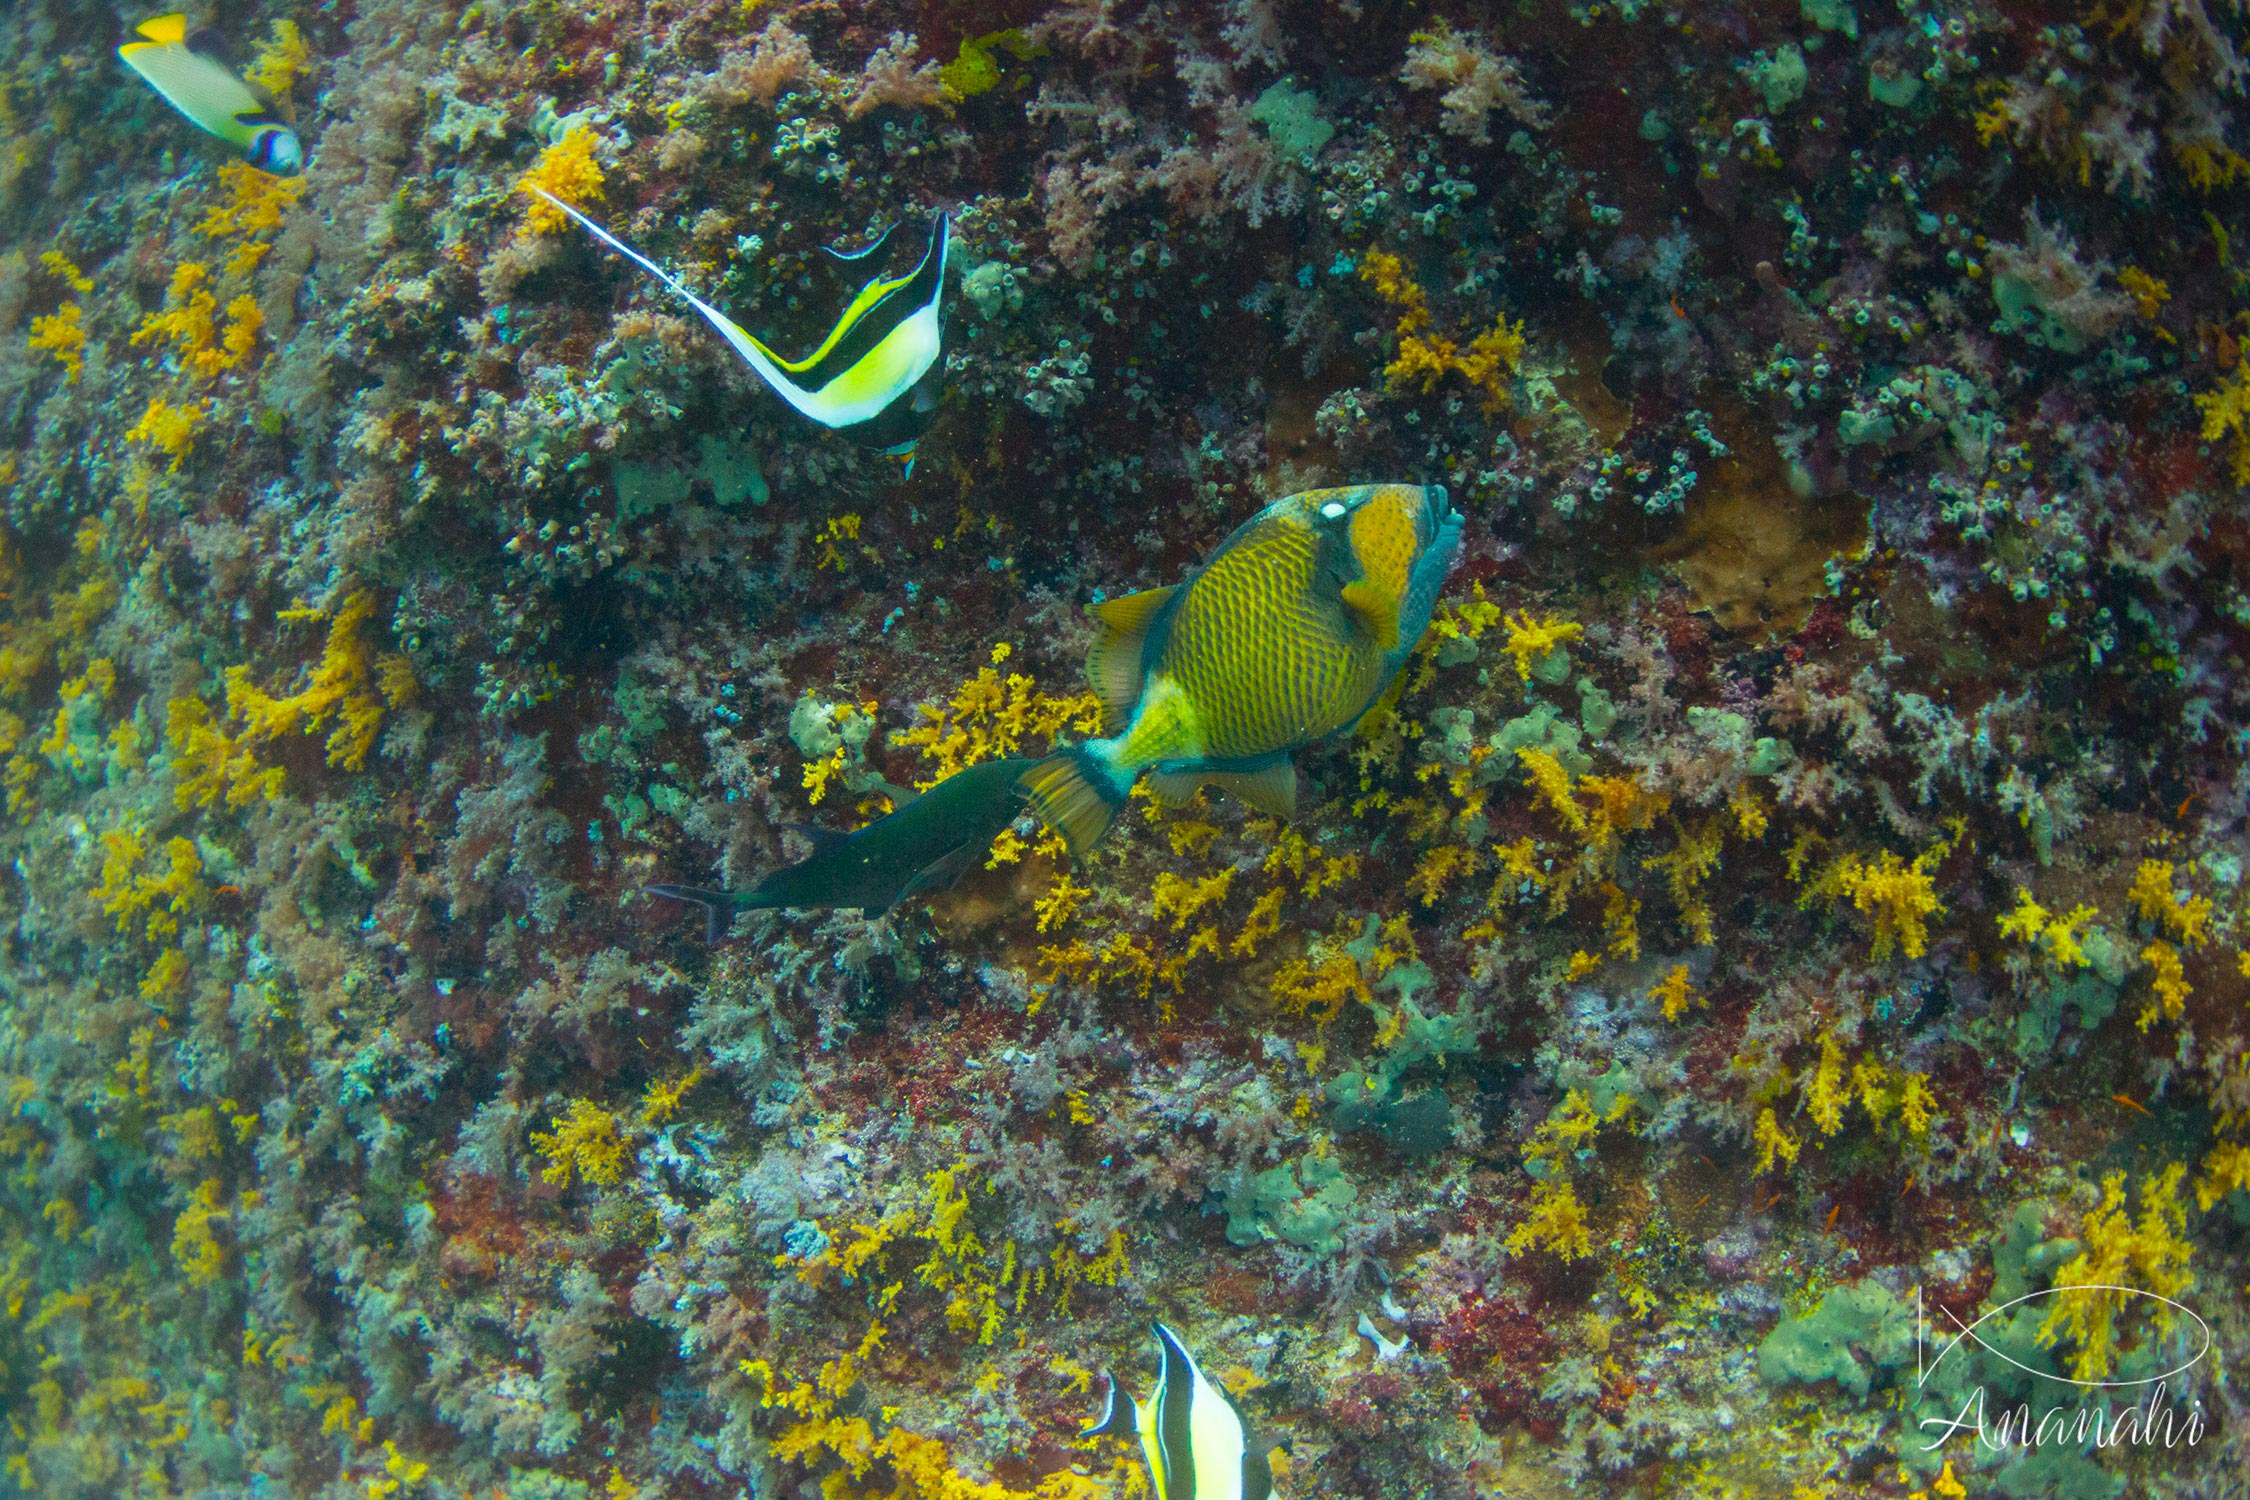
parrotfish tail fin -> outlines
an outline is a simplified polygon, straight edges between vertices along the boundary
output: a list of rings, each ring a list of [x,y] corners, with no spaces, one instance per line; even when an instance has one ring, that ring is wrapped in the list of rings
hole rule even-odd
[[[1108,771],[1088,748],[1082,745],[1058,751],[1027,770],[1018,783],[1037,815],[1064,839],[1074,857],[1087,851],[1102,837],[1125,802],[1125,790],[1115,789]]]
[[[707,942],[715,947],[723,936],[723,917],[731,917],[739,905],[734,894],[714,889],[680,884],[658,883],[643,888],[650,894],[673,900],[696,904],[704,909],[707,920]]]
[[[1137,1418],[1132,1400],[1123,1395],[1119,1383],[1113,1373],[1105,1371],[1103,1377],[1106,1384],[1104,1404],[1096,1421],[1081,1429],[1080,1436],[1085,1437],[1108,1434],[1131,1436],[1137,1435]]]

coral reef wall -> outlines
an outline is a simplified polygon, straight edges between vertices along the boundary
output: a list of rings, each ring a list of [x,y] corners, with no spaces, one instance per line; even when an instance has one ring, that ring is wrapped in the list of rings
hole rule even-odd
[[[1584,0],[922,0],[229,0],[203,15],[296,116],[309,167],[286,181],[231,161],[115,60],[131,15],[83,0],[17,0],[0,12],[0,495],[0,1495],[1081,1500],[1151,1493],[1131,1444],[1076,1436],[1107,1368],[1145,1393],[1156,1316],[1234,1393],[1290,1500],[1549,1495],[2220,1495],[2244,1483],[2250,1241],[2250,678],[2250,170],[2245,15],[2236,0]],[[1396,702],[1301,760],[1305,810],[1285,824],[1213,792],[1183,810],[1140,799],[1080,863],[1025,823],[950,893],[891,913],[757,913],[717,946],[650,881],[743,885],[802,851],[791,825],[857,826],[899,785],[1086,734],[1084,603],[1172,581],[1267,499],[1370,479],[1444,484],[1469,518],[1466,551]],[[943,402],[912,471],[799,420],[686,308],[519,189],[529,181],[582,208],[785,352],[813,347],[864,276],[818,252],[954,215]],[[1946,1424],[1974,1406],[2144,1415],[2174,1440],[1991,1447]],[[1984,1315],[1978,1339],[1931,1375],[1913,1335]]]

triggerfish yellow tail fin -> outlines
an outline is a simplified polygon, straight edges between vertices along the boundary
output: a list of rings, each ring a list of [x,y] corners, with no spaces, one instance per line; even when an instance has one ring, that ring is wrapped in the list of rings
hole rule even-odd
[[[142,40],[121,45],[118,56],[196,126],[234,146],[253,167],[277,175],[293,175],[303,167],[302,146],[273,96],[245,81],[227,61],[216,33],[190,30],[185,15],[174,13],[150,19],[135,28]]]
[[[1130,777],[1121,786],[1105,761],[1087,744],[1055,752],[1022,774],[1019,784],[1037,815],[1064,840],[1073,856],[1082,855],[1102,838],[1123,806],[1130,788]]]

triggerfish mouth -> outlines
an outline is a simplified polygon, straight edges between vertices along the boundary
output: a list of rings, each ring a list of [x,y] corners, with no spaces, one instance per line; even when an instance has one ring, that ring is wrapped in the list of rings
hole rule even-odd
[[[301,143],[272,94],[243,78],[227,60],[219,34],[209,30],[189,31],[186,16],[173,13],[142,22],[136,29],[143,40],[120,46],[119,57],[192,123],[238,149],[249,164],[272,175],[286,176],[298,173],[304,163]]]
[[[1296,810],[1295,751],[1354,726],[1397,676],[1428,625],[1438,592],[1460,548],[1463,523],[1441,486],[1378,484],[1304,492],[1275,502],[1244,523],[1181,583],[1090,606],[1102,630],[1088,657],[1088,678],[1104,702],[1104,737],[1055,753],[1026,773],[1023,784],[1037,813],[1079,854],[1100,838],[1144,771],[1160,801],[1177,805],[1206,783],[1231,791],[1254,808],[1287,818]]]
[[[1148,1402],[1122,1398],[1115,1375],[1109,1376],[1105,1408],[1098,1422],[1084,1429],[1082,1435],[1112,1433],[1138,1436],[1149,1466],[1156,1500],[1267,1500],[1273,1489],[1267,1456],[1253,1448],[1239,1412],[1224,1392],[1204,1375],[1171,1329],[1159,1323],[1153,1326],[1162,1350],[1161,1373]]]
[[[772,872],[749,890],[731,892],[663,883],[646,887],[653,894],[703,905],[707,913],[709,939],[716,944],[725,926],[722,918],[746,910],[785,908],[856,908],[881,914],[901,901],[950,887],[1018,815],[1024,798],[1017,781],[1035,760],[1015,758],[985,761],[964,769],[860,830],[847,834],[821,829],[804,829],[815,849],[808,859]]]
[[[544,189],[530,185],[532,191],[662,283],[701,314],[774,391],[802,415],[857,442],[905,459],[910,474],[916,445],[936,412],[943,367],[940,360],[950,218],[934,214],[925,254],[914,270],[901,277],[871,281],[859,291],[821,344],[799,360],[786,359],[688,289],[659,266]],[[888,230],[872,244],[857,253],[828,252],[847,266],[874,255],[888,239]]]

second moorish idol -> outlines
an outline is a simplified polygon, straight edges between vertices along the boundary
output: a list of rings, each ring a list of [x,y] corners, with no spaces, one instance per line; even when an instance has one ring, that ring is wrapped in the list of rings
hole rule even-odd
[[[1088,674],[1104,705],[1104,737],[1052,754],[1024,775],[1024,785],[1038,814],[1079,853],[1099,839],[1144,771],[1159,800],[1178,804],[1207,782],[1228,789],[1259,810],[1289,817],[1296,802],[1295,751],[1355,725],[1397,676],[1428,624],[1439,590],[1460,547],[1463,524],[1442,487],[1383,484],[1310,491],[1278,500],[1243,524],[1182,582],[1091,606],[1101,632],[1088,657]]]
[[[1224,1392],[1204,1375],[1172,1330],[1159,1322],[1153,1326],[1161,1347],[1161,1369],[1155,1389],[1146,1403],[1122,1395],[1115,1375],[1109,1376],[1105,1408],[1099,1420],[1082,1435],[1109,1433],[1138,1436],[1150,1469],[1156,1500],[1267,1500],[1273,1489],[1267,1456],[1256,1450],[1238,1410]]]
[[[302,146],[274,95],[242,77],[226,59],[220,37],[210,30],[190,31],[185,15],[173,13],[145,21],[135,29],[142,39],[119,47],[120,58],[191,122],[237,149],[251,166],[274,175],[295,175],[303,166]]]
[[[1022,808],[1019,776],[1036,762],[1016,757],[977,763],[916,796],[893,790],[896,810],[853,833],[806,829],[815,849],[807,859],[770,873],[751,889],[729,892],[669,883],[647,887],[654,894],[703,905],[708,915],[710,941],[718,941],[726,918],[739,911],[784,908],[856,908],[880,914],[900,901],[948,888],[975,862]]]
[[[919,264],[905,276],[872,280],[858,292],[821,344],[799,360],[786,359],[702,299],[658,265],[546,190],[530,185],[532,191],[689,303],[789,405],[807,418],[863,444],[904,459],[910,474],[916,447],[936,411],[943,366],[940,359],[950,220],[944,213],[934,214],[927,246]],[[829,254],[847,266],[870,256],[889,238],[889,231],[862,252]]]

